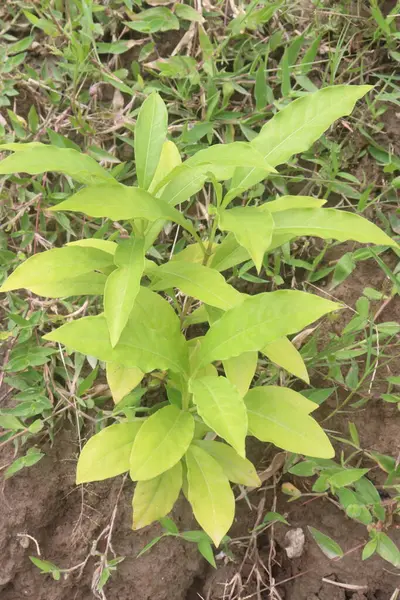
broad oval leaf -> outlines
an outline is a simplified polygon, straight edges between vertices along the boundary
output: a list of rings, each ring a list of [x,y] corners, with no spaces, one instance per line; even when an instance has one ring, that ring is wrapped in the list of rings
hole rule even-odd
[[[226,310],[241,303],[243,298],[242,294],[226,282],[223,276],[215,270],[197,263],[188,263],[184,261],[171,261],[151,270],[151,275],[155,275],[157,279],[152,285],[152,289],[157,290],[163,290],[174,287],[178,288],[185,294],[196,298],[210,305]]]
[[[187,450],[193,438],[194,430],[194,419],[190,413],[182,411],[175,406],[170,405],[160,409],[145,421],[133,445],[130,461],[130,473],[132,480],[137,481],[152,479],[171,468],[180,460]]]
[[[51,171],[65,174],[70,176],[77,181],[81,183],[88,184],[98,183],[104,181],[109,181],[111,185],[117,183],[110,173],[101,167],[94,159],[87,155],[70,148],[60,148],[56,146],[40,144],[33,147],[29,145],[27,149],[23,148],[24,144],[21,144],[21,149],[0,162],[0,174],[12,174],[17,172],[21,172],[31,174],[39,174],[47,171]]]
[[[331,538],[313,527],[309,526],[308,525],[308,529],[315,541],[318,545],[322,551],[329,559],[340,558],[343,556],[343,551],[339,545]]]
[[[257,207],[237,207],[227,210],[223,210],[219,212],[219,229],[232,232],[235,236],[239,244],[247,250],[253,261],[258,272],[260,272],[264,255],[271,243],[274,221],[268,210]]]
[[[231,482],[251,487],[259,487],[261,483],[254,466],[248,459],[242,457],[231,447],[224,443],[208,440],[198,440],[193,443],[204,450],[214,458],[222,468],[226,476]]]
[[[236,386],[239,392],[242,397],[246,394],[250,387],[250,385],[257,369],[258,355],[256,351],[250,351],[223,361],[224,370],[227,378],[232,384]]]
[[[134,421],[129,423],[120,423],[109,426],[90,438],[83,448],[78,460],[76,480],[77,484],[94,481],[99,481],[116,476],[129,470],[131,452],[135,438],[139,431],[142,425],[142,421]]]
[[[291,407],[293,412],[300,411],[303,413],[308,414],[318,409],[319,405],[317,403],[313,402],[298,392],[290,388],[279,386],[270,385],[266,386],[253,388],[249,393],[251,392],[253,397],[258,397],[261,403],[265,398],[269,403],[273,403],[287,407]]]
[[[293,402],[287,401],[282,394],[278,402],[273,395],[268,395],[268,387],[263,388],[252,388],[245,397],[245,401],[248,413],[249,433],[265,442],[272,442],[277,446],[291,452],[322,458],[332,458],[335,453],[329,439],[317,422],[304,411],[294,409]]]
[[[228,480],[221,467],[206,451],[196,445],[191,445],[186,454],[188,486],[188,498],[193,510],[194,515],[199,524],[211,538],[217,547],[233,523],[235,508],[235,499]]]
[[[244,352],[260,350],[269,342],[288,334],[295,333],[327,313],[337,310],[341,305],[324,299],[318,296],[299,291],[283,290],[274,292],[262,293],[246,299],[238,306],[228,311],[216,322],[212,325],[203,339],[200,356],[200,366],[204,365],[215,360],[223,360],[239,355]]]
[[[266,172],[276,172],[276,170],[270,166],[259,151],[249,143],[245,142],[235,142],[226,144],[216,144],[197,152],[185,162],[186,165],[195,166],[202,164],[211,164],[215,163],[218,165],[242,167],[256,167],[262,169]]]
[[[107,382],[112,393],[113,399],[116,404],[119,402],[136,387],[142,381],[144,374],[141,370],[136,367],[126,367],[117,363],[106,363],[106,372]]]
[[[119,245],[114,256],[114,261],[118,268],[108,276],[104,292],[104,311],[110,335],[111,344],[114,348],[118,342],[132,312],[135,299],[140,289],[140,283],[145,264],[144,247],[144,239],[138,238],[129,238],[129,240],[122,240]]]
[[[161,219],[168,220],[178,223],[184,228],[192,231],[192,226],[179,211],[168,205],[162,200],[155,197],[141,189],[120,184],[109,185],[104,184],[85,187],[71,197],[50,209],[54,211],[64,211],[81,212],[93,217],[106,217],[116,221],[129,219],[142,218],[153,222]]]
[[[385,560],[397,568],[400,568],[400,551],[394,542],[383,532],[378,532],[377,535],[378,542],[377,549],[377,553]]]
[[[107,279],[104,274],[93,271],[70,278],[66,278],[61,281],[44,282],[30,285],[28,289],[37,295],[49,298],[59,298],[82,295],[103,295],[105,286]]]
[[[322,89],[297,99],[278,113],[264,125],[259,135],[250,142],[263,156],[272,167],[285,163],[292,155],[308,150],[312,145],[336,119],[351,113],[356,102],[370,90],[372,86],[361,86],[339,85]],[[235,171],[231,186],[233,188],[239,187],[247,189],[265,178],[265,173],[256,168],[249,169],[240,168]]]
[[[100,271],[113,264],[113,259],[110,254],[95,248],[69,247],[64,247],[50,250],[33,255],[16,268],[14,272],[8,277],[1,287],[0,291],[4,292],[22,288],[26,288],[35,292],[34,288],[57,282],[64,282],[66,274],[73,273],[73,279],[92,271]]]
[[[162,99],[159,94],[154,92],[148,96],[142,105],[139,112],[135,128],[134,145],[135,159],[138,183],[141,188],[147,190],[151,184],[159,162],[164,142],[167,134],[168,122],[168,115],[166,107]]]
[[[137,530],[151,524],[151,523],[164,517],[171,511],[179,495],[182,485],[182,464],[179,462],[170,469],[152,479],[139,481],[136,485],[132,502],[133,512],[133,529]]]
[[[208,426],[235,448],[239,455],[245,457],[245,439],[247,432],[247,419],[246,408],[242,399],[236,387],[231,384],[225,377],[205,376],[191,381],[190,388],[193,395],[193,400],[197,408],[197,412]]]
[[[300,353],[288,338],[282,337],[267,344],[261,351],[271,361],[307,383],[310,382],[306,366]]]
[[[265,203],[259,206],[260,209],[265,209],[272,213],[299,208],[319,208],[326,204],[327,200],[323,199],[319,199],[309,196],[297,196],[287,195]]]
[[[397,243],[373,223],[355,213],[331,208],[300,208],[291,210],[274,213],[275,233],[279,235],[290,235],[294,237],[308,235],[328,239],[332,238],[341,241],[352,240],[360,242],[397,247]]]

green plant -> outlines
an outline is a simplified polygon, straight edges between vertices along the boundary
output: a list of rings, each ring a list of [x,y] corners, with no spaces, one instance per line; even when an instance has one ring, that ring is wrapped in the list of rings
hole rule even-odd
[[[183,488],[199,523],[218,547],[234,519],[235,502],[229,481],[255,487],[259,484],[258,474],[245,456],[245,438],[249,434],[295,453],[328,459],[335,454],[328,437],[310,414],[318,405],[291,389],[275,386],[250,388],[260,352],[308,382],[307,372],[300,355],[287,337],[325,315],[342,307],[338,304],[301,291],[283,290],[248,296],[232,287],[221,273],[249,260],[259,273],[267,264],[269,252],[298,236],[309,235],[342,241],[349,239],[396,248],[396,243],[374,224],[351,212],[321,208],[325,201],[306,196],[284,196],[268,202],[229,206],[246,191],[271,175],[294,154],[306,151],[336,119],[350,113],[356,101],[369,91],[369,86],[334,86],[297,99],[272,118],[251,142],[235,142],[205,147],[183,162],[175,145],[167,138],[168,114],[160,95],[152,93],[141,107],[135,130],[135,156],[138,187],[123,185],[92,158],[73,149],[37,144],[3,144],[2,149],[15,152],[0,163],[0,174],[58,172],[85,186],[51,210],[81,212],[90,217],[122,221],[129,235],[118,239],[86,239],[31,256],[16,268],[0,289],[5,293],[24,287],[36,294],[52,298],[82,295],[103,296],[104,313],[70,321],[43,337],[106,363],[108,381],[115,400],[130,408],[129,417],[120,416],[86,443],[78,461],[77,483],[103,480],[129,470],[132,480],[137,482],[133,499],[133,528],[141,528],[169,513]],[[176,224],[181,250],[161,265],[145,256],[154,256],[152,245],[168,221]],[[139,406],[141,395],[128,395],[149,372],[160,381],[166,393],[156,405]],[[212,188],[212,201],[207,205],[207,229],[194,217],[191,202],[186,211],[176,209],[202,189],[207,181]],[[206,334],[191,339],[189,325],[206,323]]]

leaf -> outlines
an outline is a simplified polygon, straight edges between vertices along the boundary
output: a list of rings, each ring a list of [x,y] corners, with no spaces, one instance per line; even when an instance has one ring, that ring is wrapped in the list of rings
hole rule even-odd
[[[323,430],[314,419],[309,416],[300,406],[296,409],[292,400],[286,390],[282,393],[278,394],[276,389],[271,393],[268,386],[254,388],[248,392],[245,398],[248,413],[249,433],[265,442],[272,442],[277,446],[291,452],[302,454],[313,457],[328,458],[333,457],[335,453],[329,440]]]
[[[291,406],[293,411],[301,411],[302,413],[309,414],[318,409],[318,404],[308,399],[298,392],[290,388],[273,385],[253,388],[259,394],[266,398],[268,397],[269,402],[279,405]]]
[[[169,220],[180,224],[183,228],[192,230],[191,224],[185,219],[181,213],[161,200],[152,196],[147,192],[138,188],[130,187],[119,184],[110,185],[104,184],[96,186],[88,186],[61,203],[51,208],[52,211],[64,211],[81,212],[93,217],[106,217],[116,221],[141,218],[154,222],[160,219]]]
[[[377,537],[378,543],[377,548],[377,552],[382,558],[390,563],[397,568],[400,567],[400,552],[395,544],[386,534],[382,532],[378,532]]]
[[[222,243],[218,244],[214,252],[211,262],[211,267],[219,271],[224,271],[231,268],[236,265],[248,260],[250,260],[250,256],[247,250],[239,245],[235,237],[231,232],[225,238]]]
[[[179,22],[176,16],[172,12],[171,10],[162,6],[140,11],[138,14],[131,14],[131,21],[125,22],[125,23],[129,28],[139,32],[148,33],[155,33],[160,31],[179,30]]]
[[[254,466],[249,460],[241,456],[231,447],[224,443],[208,440],[197,440],[193,443],[200,447],[213,457],[223,469],[224,473],[228,479],[234,483],[241,484],[250,487],[259,487],[261,483]]]
[[[311,294],[298,291],[284,290],[274,292],[262,293],[246,299],[238,306],[226,312],[217,322],[212,325],[203,340],[198,365],[203,366],[215,360],[224,360],[242,354],[243,352],[260,350],[269,342],[300,330],[325,314],[337,309],[340,305]]]
[[[282,337],[267,344],[261,351],[271,361],[307,383],[310,383],[309,377],[306,366],[300,353],[288,338]]]
[[[181,165],[181,157],[178,149],[174,142],[168,140],[163,143],[159,160],[154,176],[149,187],[149,192],[152,193],[157,187],[160,182],[168,176],[175,167]]]
[[[195,379],[191,382],[190,387],[198,413],[206,424],[220,436],[233,446],[240,456],[245,457],[245,439],[247,432],[247,419],[246,408],[242,399],[236,387],[231,384],[225,377],[206,376]]]
[[[35,284],[28,288],[37,295],[49,298],[59,298],[83,295],[103,295],[107,278],[104,274],[91,271],[69,279],[66,278],[61,281],[46,282]]]
[[[340,546],[332,539],[318,530],[308,525],[308,529],[315,541],[318,545],[324,554],[330,559],[339,558],[343,557],[343,552]]]
[[[293,155],[308,150],[312,145],[336,119],[351,113],[357,100],[363,96],[370,90],[372,86],[358,86],[338,85],[325,88],[311,94],[298,98],[278,113],[264,125],[260,133],[251,143],[263,156],[270,165],[275,167],[286,162]],[[242,187],[249,188],[265,178],[265,173],[254,167],[253,169],[241,168],[236,170],[231,184],[231,188]]]
[[[246,352],[236,357],[233,357],[224,361],[223,364],[224,370],[227,378],[232,384],[236,386],[241,396],[245,395],[249,389],[257,368],[258,358],[257,352],[253,351]]]
[[[116,242],[94,238],[87,238],[79,240],[69,242],[65,245],[73,247],[75,246],[84,247],[93,247],[108,253],[114,255],[118,246]]]
[[[159,94],[154,92],[148,96],[142,105],[139,112],[135,128],[134,150],[135,154],[136,169],[139,187],[147,190],[151,183],[157,168],[167,133],[168,121],[168,115],[166,107],[162,99]],[[150,9],[148,12],[156,10],[166,11],[171,12],[166,9]]]
[[[14,416],[12,415],[7,414],[4,414],[0,415],[0,428],[5,429],[16,431],[25,429],[25,427],[21,422],[21,421]]]
[[[328,480],[330,485],[335,488],[339,488],[344,487],[353,483],[357,481],[367,473],[368,473],[369,469],[346,469],[332,475]]]
[[[184,163],[191,167],[207,163],[211,164],[215,163],[219,165],[228,166],[242,166],[257,167],[267,172],[276,172],[263,157],[261,153],[247,142],[235,142],[226,144],[216,144],[197,152]]]
[[[219,228],[224,231],[229,231],[234,234],[239,244],[245,248],[249,253],[256,267],[258,273],[260,272],[264,255],[271,243],[272,233],[274,226],[274,221],[271,214],[266,209],[262,210],[258,207],[237,207],[227,210],[219,211]]]
[[[101,481],[108,478],[116,476],[129,470],[131,450],[135,439],[142,425],[142,421],[129,422],[131,423],[120,423],[109,426],[90,438],[83,448],[78,460],[76,480],[77,484],[95,481]]]
[[[377,548],[378,544],[378,540],[377,538],[373,538],[366,544],[363,550],[362,555],[362,560],[365,560],[371,557],[375,552]]]
[[[104,311],[110,335],[111,344],[114,348],[118,342],[131,314],[136,297],[140,289],[140,283],[145,264],[144,249],[144,239],[140,238],[130,238],[127,240],[122,240],[119,245],[114,256],[114,262],[118,268],[110,274],[105,285],[104,296]]]
[[[156,282],[152,284],[152,289],[157,290],[163,290],[174,287],[178,288],[185,294],[196,298],[210,305],[226,310],[241,303],[243,296],[225,281],[224,277],[214,270],[208,267],[195,263],[189,263],[182,261],[171,261],[152,270],[150,274],[158,276]]]
[[[205,19],[202,17],[201,13],[191,7],[191,6],[183,4],[175,4],[175,13],[180,19],[187,20],[193,22],[203,23]]]
[[[309,196],[299,196],[285,195],[275,200],[264,203],[259,208],[268,210],[271,214],[278,212],[300,208],[319,208],[326,204],[327,200],[314,198]]]
[[[65,282],[65,290],[70,285],[73,291],[84,284],[84,279],[78,277],[92,271],[100,271],[112,265],[113,258],[110,254],[94,248],[65,247],[50,250],[33,255],[16,268],[14,272],[9,276],[0,288],[0,293],[21,288],[26,288],[36,293],[36,289],[43,290],[51,291],[50,284],[59,283],[58,290],[63,289],[62,283]],[[65,277],[66,273],[72,273],[73,277],[69,284]],[[90,276],[95,283],[99,278]]]
[[[144,481],[139,481],[136,486],[132,502],[133,512],[133,529],[138,530],[167,515],[172,509],[179,495],[182,484],[182,464],[179,462],[170,469],[152,479]]]
[[[112,175],[100,166],[94,159],[87,155],[70,148],[60,148],[56,146],[35,143],[35,146],[29,145],[26,149],[22,143],[19,148],[13,147],[7,148],[7,145],[0,146],[0,148],[15,150],[15,154],[9,156],[0,162],[0,174],[27,173],[32,175],[43,173],[49,171],[56,172],[68,175],[80,183],[91,184],[102,182],[109,181],[111,185],[116,182]]]
[[[362,477],[355,482],[355,488],[357,493],[362,499],[365,504],[378,504],[382,501],[379,493],[374,484],[366,477]]]
[[[165,370],[170,369],[177,372],[187,372],[189,368],[188,361],[188,354],[186,342],[180,331],[180,321],[169,303],[160,296],[146,288],[141,287],[127,325],[117,346],[113,349],[111,345],[106,321],[103,315],[92,317],[85,317],[68,323],[46,335],[44,339],[59,342],[74,350],[97,358],[106,362],[115,362],[128,367],[136,367],[145,372],[149,372],[155,369]]]
[[[206,540],[201,540],[197,545],[198,550],[202,556],[206,559],[209,564],[215,568],[217,568],[211,544]]]
[[[319,237],[323,239],[335,239],[341,241],[353,240],[363,243],[373,243],[379,245],[391,246],[396,247],[397,243],[373,223],[365,219],[358,214],[331,208],[305,208],[303,209],[296,209],[274,213],[275,233],[281,235],[281,234],[288,235],[295,237],[307,235]]]
[[[116,404],[119,402],[136,387],[140,383],[144,376],[144,373],[136,367],[129,368],[117,363],[106,363],[106,370],[107,382],[112,393],[113,399]]]
[[[191,414],[180,410],[175,406],[170,405],[160,409],[145,421],[139,434],[136,438],[132,450],[130,464],[130,474],[133,481],[149,480],[163,473],[175,465],[183,456],[191,443],[194,432],[194,420]]]
[[[220,543],[232,524],[235,510],[235,499],[228,480],[219,464],[206,452],[202,448],[193,445],[188,448],[186,457],[188,484],[188,498],[193,510],[194,516],[200,525],[218,547]]]

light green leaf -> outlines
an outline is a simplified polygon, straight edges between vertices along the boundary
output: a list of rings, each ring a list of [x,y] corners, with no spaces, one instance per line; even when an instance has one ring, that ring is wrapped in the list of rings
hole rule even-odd
[[[313,527],[309,526],[308,525],[308,529],[315,541],[318,545],[322,551],[329,559],[340,558],[343,556],[343,552],[340,546],[331,538]]]
[[[241,396],[245,395],[249,389],[251,383],[256,371],[257,367],[258,356],[256,351],[250,351],[223,361],[224,370],[227,378],[232,384],[236,386]]]
[[[64,279],[61,281],[45,282],[30,286],[29,289],[37,295],[49,298],[59,298],[82,295],[103,295],[107,278],[103,274],[92,271],[69,279]]]
[[[226,310],[241,303],[243,296],[225,281],[224,277],[215,270],[197,263],[189,263],[182,261],[171,261],[151,270],[151,275],[155,275],[157,279],[152,285],[152,289],[157,290],[163,290],[174,287],[178,288],[185,294],[196,298],[210,305]]]
[[[94,481],[99,481],[116,476],[129,470],[131,452],[134,440],[142,425],[142,421],[129,422],[131,423],[120,423],[109,426],[90,438],[83,448],[78,460],[76,480],[77,484]]]
[[[254,263],[258,272],[260,272],[264,255],[271,243],[274,221],[271,214],[265,209],[260,210],[258,207],[237,207],[227,210],[219,211],[219,229],[232,232],[240,245],[246,248]]]
[[[131,20],[124,23],[130,28],[136,31],[150,34],[151,33],[155,33],[159,31],[178,30],[179,28],[179,22],[176,16],[172,12],[171,10],[163,6],[156,6],[158,7],[142,10],[136,14],[130,13]]]
[[[172,256],[171,260],[175,262],[178,261],[182,261],[190,263],[198,263],[202,264],[204,259],[204,252],[202,247],[197,243],[187,245],[183,250]],[[219,244],[212,244],[211,249],[211,256],[213,251]],[[206,246],[208,251],[208,243]]]
[[[153,193],[161,181],[166,178],[173,169],[181,164],[182,160],[178,149],[174,142],[167,140],[163,144],[160,157],[157,168],[149,188],[149,192]]]
[[[115,179],[92,158],[87,155],[70,148],[60,148],[56,146],[40,144],[26,148],[21,144],[19,151],[0,162],[0,174],[12,174],[17,172],[21,173],[38,174],[49,171],[57,172],[68,175],[77,181],[86,184],[92,184],[104,181],[109,181],[110,185],[117,183]],[[15,146],[11,149],[16,150]]]
[[[217,322],[212,325],[203,339],[200,356],[200,366],[207,364],[216,360],[223,360],[239,355],[244,352],[261,350],[267,343],[281,337],[298,331],[328,313],[338,309],[341,305],[324,299],[318,296],[299,291],[283,290],[274,292],[262,293],[246,299],[238,306],[226,312]]]
[[[113,264],[113,260],[110,254],[94,248],[64,247],[65,248],[54,249],[33,255],[16,268],[14,272],[9,276],[0,288],[0,292],[4,292],[22,288],[26,288],[36,293],[35,289],[44,290],[47,284],[47,291],[51,290],[50,284],[59,283],[58,291],[62,288],[61,283],[65,281],[66,274],[73,274],[74,283],[70,284],[73,289],[81,289],[84,282],[81,276],[77,282],[78,277],[93,271],[100,271]],[[99,278],[91,277],[92,282],[99,283]]]
[[[193,510],[194,516],[200,525],[218,547],[220,543],[232,524],[235,510],[235,499],[228,480],[221,467],[208,453],[198,446],[193,445],[188,448],[186,457],[188,484],[188,498]]]
[[[306,366],[300,353],[288,338],[282,337],[267,344],[261,351],[268,359],[297,377],[308,383],[310,382]]]
[[[335,454],[329,439],[317,422],[305,412],[300,409],[295,410],[292,400],[287,400],[286,394],[281,394],[278,402],[274,393],[270,394],[268,386],[250,390],[246,396],[245,401],[248,412],[249,432],[262,441],[273,443],[277,446],[291,452],[322,458],[332,458]]]
[[[309,196],[295,196],[287,195],[265,203],[259,206],[260,209],[265,209],[272,213],[300,208],[319,208],[326,204],[327,200],[314,198]]]
[[[116,404],[119,402],[136,387],[140,383],[144,376],[144,373],[136,367],[126,367],[117,363],[106,363],[106,372],[107,382],[112,393],[113,399]]]
[[[116,251],[118,245],[114,242],[95,238],[87,238],[79,240],[69,242],[65,245],[69,246],[90,247],[96,248],[112,255],[114,255]]]
[[[400,567],[400,551],[392,540],[383,532],[378,532],[377,536],[378,542],[377,548],[377,552],[382,558],[390,563],[394,566],[398,568]]]
[[[224,271],[231,268],[236,265],[251,259],[248,252],[244,247],[240,246],[235,237],[231,232],[225,238],[222,243],[218,244],[214,252],[211,262],[211,267],[219,271]]]
[[[175,4],[175,12],[178,18],[189,21],[194,22],[202,23],[205,19],[202,17],[201,13],[191,7],[191,6],[183,4]]]
[[[170,469],[152,479],[143,481],[138,481],[135,490],[132,503],[133,511],[133,529],[138,530],[166,516],[172,509],[179,495],[182,484],[182,464],[179,462]]]
[[[204,450],[216,460],[222,468],[227,478],[234,483],[245,485],[249,487],[259,487],[261,483],[254,466],[248,459],[242,457],[231,447],[224,443],[208,440],[197,440],[193,443]]]
[[[162,99],[159,94],[154,92],[145,100],[140,109],[135,128],[134,147],[138,186],[146,190],[149,188],[157,168],[161,156],[162,148],[166,138],[168,125],[168,115],[166,107]]]
[[[204,167],[191,168],[184,163],[174,168],[165,179],[159,183],[157,187],[164,187],[160,198],[165,202],[171,206],[175,206],[182,203],[198,192],[202,188],[207,177]]]
[[[247,421],[246,408],[242,399],[236,387],[231,384],[225,377],[205,376],[191,381],[190,389],[193,394],[193,401],[197,407],[197,411],[205,423],[221,437],[234,447],[240,456],[245,457],[245,439],[247,432]]]
[[[279,235],[289,235],[293,237],[308,235],[328,239],[332,238],[340,241],[353,240],[363,243],[373,243],[378,245],[397,246],[396,242],[392,239],[373,223],[356,214],[347,211],[330,208],[303,208],[290,210],[274,213],[275,233]]]
[[[360,86],[338,85],[325,88],[311,94],[298,98],[278,113],[264,125],[260,133],[251,143],[263,156],[268,163],[273,167],[286,162],[293,155],[308,150],[312,145],[336,119],[351,113],[357,100],[363,96],[370,90],[372,86]],[[241,168],[236,170],[231,184],[231,188],[243,187],[247,189],[265,178],[265,173],[255,167],[251,169]]]
[[[168,205],[162,200],[152,196],[147,192],[138,188],[130,187],[120,184],[109,185],[105,184],[96,186],[88,186],[64,201],[50,209],[54,211],[64,211],[81,212],[93,217],[106,217],[117,221],[138,218],[146,219],[151,222],[161,219],[168,220],[178,223],[184,228],[192,231],[192,226],[179,211]]]
[[[111,345],[115,347],[118,342],[131,314],[136,297],[139,292],[141,279],[144,269],[145,262],[144,253],[144,239],[138,238],[130,238],[127,240],[122,240],[119,245],[114,256],[114,261],[118,268],[108,276],[104,292],[104,312],[110,334]]]
[[[353,468],[343,470],[329,477],[328,481],[332,487],[337,488],[346,487],[344,486],[350,485],[357,481],[367,473],[368,473],[369,469],[361,469]]]
[[[253,388],[254,392],[253,395],[259,397],[260,403],[265,397],[272,404],[284,405],[288,407],[290,406],[293,412],[300,411],[303,413],[309,414],[319,408],[317,403],[311,401],[298,392],[290,388],[271,385]]]
[[[362,555],[362,560],[365,560],[369,558],[374,554],[376,550],[378,545],[378,541],[377,538],[373,538],[366,544],[363,550]]]
[[[225,166],[241,166],[256,167],[264,170],[265,173],[277,171],[270,166],[259,151],[246,142],[235,142],[226,144],[216,144],[197,152],[184,163],[191,167],[203,164],[215,164]]]
[[[130,462],[130,473],[132,480],[138,481],[151,479],[163,473],[174,466],[180,460],[187,450],[193,438],[194,430],[194,419],[190,413],[182,411],[175,406],[171,405],[162,408],[148,418],[142,426],[141,430],[135,440],[132,450]]]

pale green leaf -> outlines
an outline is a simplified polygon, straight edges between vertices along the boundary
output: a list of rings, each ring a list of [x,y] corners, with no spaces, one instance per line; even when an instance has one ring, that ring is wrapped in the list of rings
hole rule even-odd
[[[142,421],[129,422],[131,423],[120,423],[109,426],[90,438],[83,448],[78,460],[76,480],[77,484],[93,481],[99,481],[116,476],[129,470],[130,464],[130,457],[135,437],[138,433],[142,425]]]
[[[264,255],[271,243],[274,220],[268,210],[257,207],[237,207],[227,210],[219,211],[219,229],[232,232],[240,245],[246,248],[254,263],[258,272],[261,270]]]
[[[113,259],[110,254],[95,248],[65,247],[50,250],[33,255],[16,268],[14,272],[8,277],[1,287],[0,291],[4,292],[22,288],[26,288],[36,293],[36,289],[51,291],[49,284],[60,283],[58,289],[62,288],[61,283],[66,282],[66,274],[71,274],[76,281],[75,290],[82,288],[84,283],[83,277],[77,278],[92,271],[100,271],[113,264]],[[100,283],[99,278],[93,276],[91,280],[95,283]]]
[[[336,119],[350,114],[356,102],[370,90],[372,86],[360,86],[338,85],[325,88],[297,99],[278,113],[264,125],[260,133],[251,143],[263,156],[268,163],[273,167],[286,162],[293,155],[308,150],[312,145]],[[232,182],[231,188],[242,187],[247,189],[265,178],[265,172],[255,168],[238,168],[235,172]]]
[[[194,22],[202,23],[205,19],[202,17],[201,12],[199,12],[190,6],[183,4],[175,4],[175,12],[178,18],[189,21]]]
[[[226,476],[231,482],[251,487],[259,487],[261,483],[254,466],[248,459],[242,457],[231,447],[224,443],[208,440],[197,440],[193,443],[200,447],[213,457],[219,464],[222,468]]]
[[[97,163],[94,159],[87,155],[70,148],[60,148],[56,146],[40,144],[26,148],[22,143],[20,149],[0,162],[0,174],[27,173],[32,175],[49,171],[56,172],[68,175],[77,181],[86,184],[92,184],[107,181],[112,185],[117,183],[111,175]],[[11,149],[16,150],[15,146]]]
[[[281,235],[289,235],[295,237],[308,235],[328,239],[332,238],[341,241],[352,240],[364,243],[370,243],[397,247],[397,243],[373,223],[355,213],[331,208],[300,208],[274,213],[275,233]]]
[[[307,383],[310,382],[306,366],[300,353],[288,338],[282,337],[267,344],[261,351],[271,361]]]
[[[309,196],[295,196],[287,195],[265,203],[259,206],[260,209],[265,209],[272,213],[299,208],[319,208],[326,204],[327,200],[314,198]]]
[[[94,238],[84,238],[84,239],[73,241],[66,244],[68,246],[93,247],[113,255],[115,254],[117,248],[117,244],[115,242],[111,241]]]
[[[150,186],[149,187],[149,192],[152,193],[161,181],[166,178],[173,169],[181,164],[182,160],[178,149],[174,142],[168,140],[163,143],[159,162]]]
[[[271,385],[253,388],[255,390],[253,395],[259,397],[261,402],[263,398],[267,398],[270,403],[283,404],[288,407],[291,406],[293,412],[300,411],[306,414],[309,414],[318,409],[319,405],[306,398],[305,396],[290,388]]]
[[[228,480],[221,467],[207,452],[198,446],[193,445],[188,448],[186,457],[188,484],[188,498],[193,510],[194,515],[199,524],[211,538],[217,547],[231,526],[234,518],[235,506],[235,499]]]
[[[204,259],[204,252],[202,248],[199,243],[194,243],[187,246],[183,250],[172,256],[172,261],[182,261],[190,263],[198,263],[202,264]],[[210,251],[210,257],[214,250],[219,244],[212,243]],[[208,243],[206,243],[206,248],[208,251]]]
[[[229,381],[236,386],[241,396],[245,395],[249,389],[251,383],[257,368],[258,355],[256,351],[250,351],[223,361],[223,365],[226,376]]]
[[[137,481],[152,479],[171,468],[180,460],[187,450],[193,438],[194,430],[194,419],[190,413],[182,411],[175,406],[171,405],[160,409],[145,421],[133,445],[130,462],[130,473],[132,480]]]
[[[210,305],[226,310],[237,305],[242,301],[243,297],[237,290],[227,283],[222,275],[215,270],[197,263],[189,263],[182,261],[170,261],[152,270],[150,275],[155,275],[157,279],[152,285],[152,289],[157,290],[163,290],[174,287],[178,288],[185,294],[196,298]]]
[[[161,156],[162,148],[166,138],[168,125],[168,115],[166,107],[162,99],[159,94],[154,92],[145,100],[140,109],[135,128],[134,148],[138,185],[145,190],[149,188],[157,168]]]
[[[256,167],[264,170],[265,173],[272,172],[276,172],[276,170],[270,166],[259,151],[246,142],[235,142],[226,144],[216,144],[199,151],[186,161],[185,164],[192,167],[203,164],[215,164],[225,166],[241,166]]]
[[[106,363],[106,372],[107,382],[112,393],[113,399],[116,404],[119,402],[136,387],[140,383],[144,376],[144,373],[136,367],[126,367],[117,363]]]
[[[225,238],[215,249],[211,262],[211,267],[219,271],[225,271],[245,261],[250,260],[250,256],[247,250],[239,244],[233,233],[229,233]]]
[[[32,285],[28,288],[37,295],[50,298],[59,298],[82,295],[103,295],[107,278],[103,273],[91,272],[85,273],[69,279],[66,278],[61,281],[45,282]]]
[[[378,538],[377,553],[385,560],[392,564],[395,568],[400,568],[400,551],[394,542],[383,532],[378,532],[377,537]]]
[[[182,485],[182,464],[179,462],[170,469],[152,479],[139,481],[136,485],[132,502],[133,512],[133,529],[137,530],[151,524],[151,523],[164,517],[171,511],[179,495]]]
[[[179,29],[179,21],[172,11],[168,8],[163,6],[158,6],[145,10],[140,10],[140,12],[135,14],[131,12],[130,15],[131,20],[124,23],[133,30],[149,34],[153,33]]]
[[[130,238],[127,240],[121,240],[114,256],[114,261],[118,268],[110,274],[105,285],[104,296],[104,311],[110,335],[111,344],[114,348],[118,342],[131,314],[136,297],[139,292],[141,278],[143,274],[145,262],[144,255],[144,239],[140,238]]]
[[[318,545],[322,551],[329,559],[340,558],[343,556],[343,552],[340,546],[331,538],[313,527],[309,526],[308,525],[308,529],[315,541]]]
[[[104,184],[84,188],[66,200],[49,209],[55,211],[64,211],[81,212],[93,217],[106,217],[117,221],[138,218],[146,219],[152,222],[161,219],[168,220],[178,223],[184,228],[192,231],[192,226],[181,213],[160,199],[154,197],[147,192],[138,188],[117,184],[112,185]]]
[[[238,306],[228,311],[216,322],[212,325],[204,338],[201,349],[200,366],[216,360],[224,360],[242,354],[243,352],[260,350],[269,342],[298,331],[328,313],[338,309],[341,305],[324,299],[318,296],[298,291],[282,290],[274,292],[263,293],[247,298]]]
[[[293,405],[292,399],[288,401],[285,395],[281,394],[278,401],[274,393],[270,394],[268,386],[251,389],[245,398],[248,413],[249,433],[265,442],[272,442],[277,446],[291,452],[322,458],[330,458],[334,457],[334,451],[329,439],[317,422],[305,412],[300,409],[296,410]]]
[[[369,469],[362,469],[352,468],[350,469],[345,469],[329,477],[328,481],[332,487],[339,488],[347,486],[352,484],[357,481],[367,473],[368,473]]]
[[[205,376],[191,381],[190,387],[198,413],[206,424],[221,437],[227,441],[237,451],[240,456],[245,457],[245,439],[247,432],[247,421],[246,408],[242,399],[236,387],[231,384],[225,377]]]

